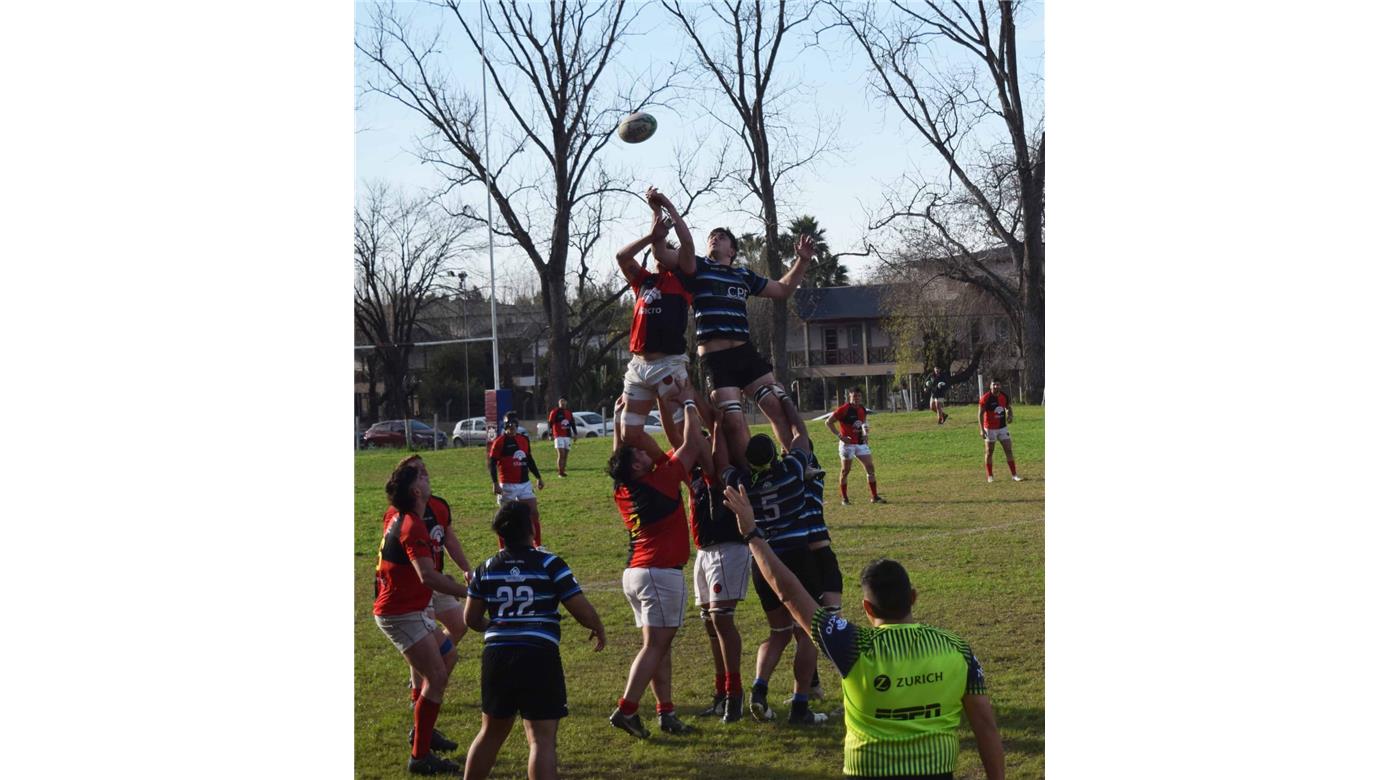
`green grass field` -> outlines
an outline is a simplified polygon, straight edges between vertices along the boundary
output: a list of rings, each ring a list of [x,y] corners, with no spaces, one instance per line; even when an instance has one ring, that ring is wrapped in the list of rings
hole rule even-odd
[[[859,605],[858,571],[870,559],[886,554],[907,566],[919,595],[915,617],[965,637],[984,667],[1006,749],[1008,778],[1044,777],[1044,417],[1040,407],[1020,407],[1011,429],[1022,483],[1011,482],[998,447],[995,484],[986,484],[974,407],[953,407],[949,424],[937,426],[931,413],[873,414],[871,440],[880,491],[891,503],[871,506],[859,463],[850,477],[851,507],[840,506],[834,440],[817,422],[811,430],[827,474],[826,520],[845,575],[846,617],[864,622]],[[674,698],[680,715],[702,731],[683,738],[654,732],[650,741],[636,740],[607,723],[641,639],[619,585],[628,543],[603,470],[611,440],[591,439],[575,442],[567,480],[553,475],[554,452],[547,442],[533,444],[547,487],[540,495],[544,545],[566,559],[608,627],[608,646],[593,654],[584,631],[564,613],[562,653],[571,710],[559,729],[560,775],[567,778],[617,778],[640,771],[653,778],[840,778],[843,725],[806,729],[785,726],[783,700],[791,685],[791,648],[770,683],[778,725],[746,721],[728,726],[692,716],[711,701],[713,670],[707,639],[693,607],[674,642]],[[411,725],[405,662],[372,621],[373,572],[385,502],[383,484],[402,451],[357,453],[355,475],[355,767],[359,777],[406,777],[407,732]],[[453,505],[454,527],[474,566],[497,549],[488,524],[495,507],[481,448],[424,453],[435,492]],[[451,757],[461,760],[479,725],[480,634],[467,634],[437,727],[462,745]],[[752,591],[737,613],[744,644],[746,686],[752,680],[754,654],[768,630]],[[527,747],[519,725],[501,753],[492,777],[524,778]],[[957,777],[983,778],[970,730],[964,727]],[[839,678],[828,660],[820,660],[827,700],[813,703],[818,712],[839,704]],[[649,692],[642,712],[655,714]]]

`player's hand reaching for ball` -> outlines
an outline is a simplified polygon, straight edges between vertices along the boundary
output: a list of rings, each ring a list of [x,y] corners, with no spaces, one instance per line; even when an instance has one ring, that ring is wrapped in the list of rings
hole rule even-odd
[[[650,237],[653,242],[659,242],[664,240],[668,234],[672,226],[671,222],[658,211],[654,211],[653,216],[652,229]]]
[[[814,255],[815,247],[813,240],[809,234],[803,234],[798,240],[795,247],[797,256],[801,261],[810,261]]]
[[[727,485],[724,490],[724,503],[735,515],[740,535],[746,535],[755,529],[755,523],[752,506],[748,499],[746,489],[741,485],[737,488],[731,485]]]

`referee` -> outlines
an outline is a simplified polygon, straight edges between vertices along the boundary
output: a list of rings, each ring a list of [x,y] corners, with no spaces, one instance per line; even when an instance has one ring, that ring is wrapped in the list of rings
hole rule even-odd
[[[725,487],[726,505],[733,510],[757,567],[796,620],[809,634],[842,674],[846,728],[843,772],[846,777],[917,780],[952,780],[959,748],[956,730],[966,712],[988,780],[1005,780],[1003,749],[980,665],[966,643],[954,634],[913,621],[912,608],[917,596],[902,565],[882,557],[865,567],[861,579],[864,610],[873,628],[861,628],[822,610],[793,573],[774,554],[755,525],[752,507],[743,488]]]

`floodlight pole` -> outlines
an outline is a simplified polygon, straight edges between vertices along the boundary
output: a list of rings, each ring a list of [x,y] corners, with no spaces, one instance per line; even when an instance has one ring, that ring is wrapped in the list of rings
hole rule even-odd
[[[485,26],[486,12],[485,0],[481,1],[482,78],[483,140],[483,156],[486,173],[486,191],[488,239],[488,252],[490,275],[490,307],[492,344],[493,388],[499,390],[500,380],[496,307],[496,294],[494,260],[494,227],[491,173],[489,151],[489,124],[486,52],[486,30]]]

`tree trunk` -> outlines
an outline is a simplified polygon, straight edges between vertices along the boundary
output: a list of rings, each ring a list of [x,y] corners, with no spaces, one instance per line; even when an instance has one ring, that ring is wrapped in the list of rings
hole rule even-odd
[[[771,309],[770,317],[771,327],[769,338],[770,359],[773,365],[776,380],[785,387],[788,383],[789,364],[787,349],[787,329],[788,309],[786,300],[768,299]],[[768,276],[774,280],[781,278],[785,272],[781,256],[778,249],[778,222],[774,192],[771,186],[767,186],[766,175],[763,196],[763,213],[765,224],[765,252]]]
[[[545,299],[550,327],[547,384],[544,388],[537,387],[537,397],[541,393],[547,393],[552,397],[567,396],[571,385],[572,371],[570,357],[571,343],[568,324],[568,308],[566,302],[566,281],[561,263],[557,274],[552,271],[547,280]]]
[[[1025,372],[1025,388],[1029,404],[1042,404],[1045,378],[1045,342],[1044,323],[1045,309],[1043,272],[1044,254],[1044,244],[1040,242],[1025,242],[1025,259],[1026,277],[1022,286],[1022,356]]]

